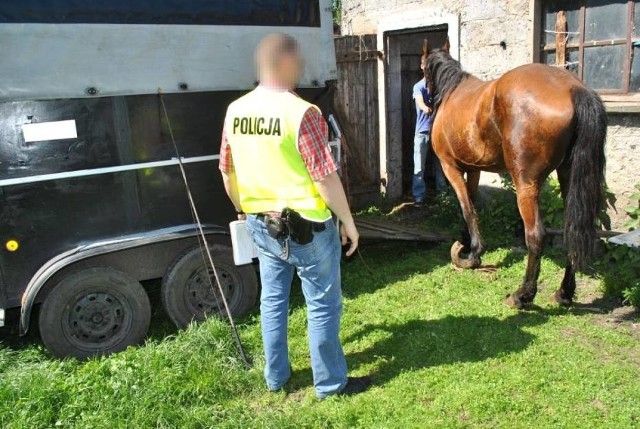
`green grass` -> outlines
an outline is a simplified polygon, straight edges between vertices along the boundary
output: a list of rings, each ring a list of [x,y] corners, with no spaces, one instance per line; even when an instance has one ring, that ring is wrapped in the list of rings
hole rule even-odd
[[[258,314],[240,322],[241,337],[254,360],[254,368],[245,370],[239,360],[225,324],[215,319],[181,332],[173,332],[160,315],[148,343],[117,355],[83,363],[53,360],[35,339],[22,343],[3,333],[6,345],[0,349],[0,428],[78,427],[83,428],[354,428],[534,428],[640,428],[640,356],[639,337],[631,324],[611,328],[603,316],[582,305],[570,310],[558,309],[548,299],[561,280],[562,270],[552,257],[543,259],[540,291],[534,311],[518,312],[501,304],[504,296],[516,288],[524,271],[523,256],[502,248],[487,253],[483,262],[500,266],[496,272],[455,272],[448,263],[448,244],[433,248],[396,244],[364,246],[363,255],[368,265],[377,269],[373,276],[358,258],[343,265],[345,305],[342,334],[351,374],[374,376],[375,387],[359,396],[318,401],[311,386],[303,299],[298,289],[294,292],[290,322],[290,346],[294,373],[287,393],[267,393],[261,373],[262,361]],[[594,292],[591,280],[578,294],[581,301]]]

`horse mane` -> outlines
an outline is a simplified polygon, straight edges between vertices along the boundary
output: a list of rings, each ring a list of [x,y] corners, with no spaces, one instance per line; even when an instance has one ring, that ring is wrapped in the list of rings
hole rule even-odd
[[[436,49],[428,54],[426,61],[426,74],[432,85],[434,105],[434,112],[437,112],[440,105],[461,82],[470,76],[470,74],[462,70],[460,63],[451,56],[447,51],[440,49]]]

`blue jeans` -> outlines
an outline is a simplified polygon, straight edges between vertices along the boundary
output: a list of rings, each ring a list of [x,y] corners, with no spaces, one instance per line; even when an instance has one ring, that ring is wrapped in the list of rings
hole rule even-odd
[[[307,307],[308,332],[313,378],[317,396],[321,398],[340,392],[347,383],[347,370],[346,361],[339,338],[339,330],[342,308],[341,278],[340,272],[341,247],[337,229],[333,220],[327,220],[324,232],[314,232],[313,242],[302,246],[288,239],[275,239],[270,236],[263,222],[254,215],[248,215],[246,224],[257,247],[262,287],[261,298],[261,326],[266,363],[264,373],[268,388],[275,391],[284,386],[291,376],[287,337],[289,298],[292,280],[296,270],[300,278]],[[289,248],[288,256],[286,250],[287,240]]]
[[[429,134],[416,133],[414,139],[414,167],[412,185],[412,191],[414,199],[421,202],[424,199],[426,191],[426,184],[424,180],[424,171],[427,154],[431,147]],[[437,156],[433,156],[435,171],[436,192],[444,191],[446,185],[444,174]]]

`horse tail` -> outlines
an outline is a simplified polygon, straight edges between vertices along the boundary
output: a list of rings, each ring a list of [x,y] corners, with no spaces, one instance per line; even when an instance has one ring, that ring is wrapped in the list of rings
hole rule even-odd
[[[596,229],[596,221],[602,202],[602,195],[604,182],[605,160],[604,148],[607,130],[607,117],[603,102],[595,92],[585,87],[577,87],[570,91],[574,108],[574,134],[566,162],[570,168],[569,184],[565,202],[564,231],[564,242],[569,260],[576,270],[585,270],[593,257],[597,240]]]

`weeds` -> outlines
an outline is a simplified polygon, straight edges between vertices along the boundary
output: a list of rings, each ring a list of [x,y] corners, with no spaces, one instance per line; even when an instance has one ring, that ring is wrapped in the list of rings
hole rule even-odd
[[[634,230],[640,228],[640,183],[635,185],[636,192],[630,197],[631,201],[635,203],[635,204],[626,208],[625,211],[629,218],[629,220],[625,223],[625,227],[630,230]]]
[[[601,261],[596,265],[603,274],[605,289],[606,293],[611,296],[622,296],[626,302],[640,309],[640,249],[626,246],[607,243],[606,247],[606,251]],[[639,191],[632,195],[633,206],[628,207],[625,211],[630,219],[625,225],[632,230],[640,227],[640,183],[635,186]]]

